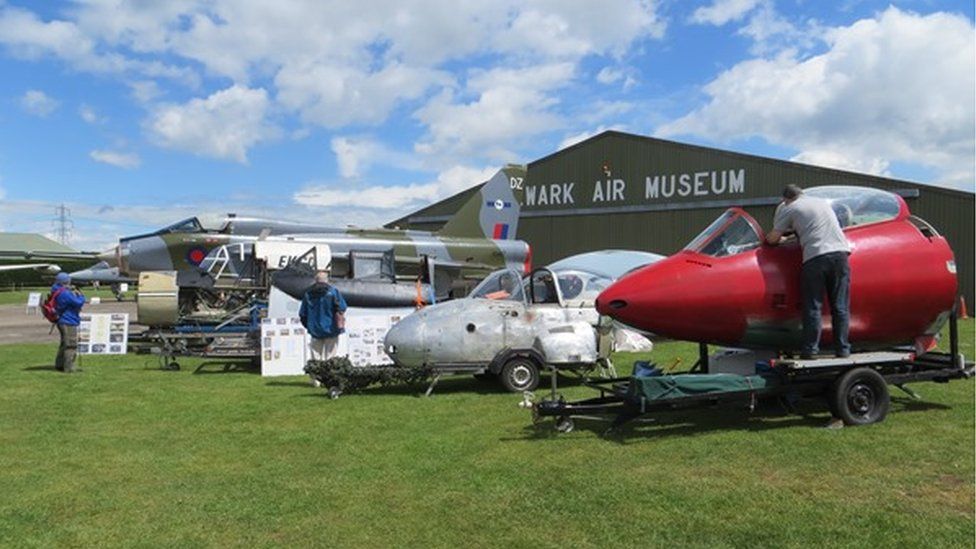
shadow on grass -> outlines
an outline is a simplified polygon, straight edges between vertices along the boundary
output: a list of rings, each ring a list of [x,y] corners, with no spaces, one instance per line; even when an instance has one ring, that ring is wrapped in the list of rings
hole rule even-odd
[[[623,444],[641,439],[647,443],[657,437],[674,436],[694,436],[715,431],[739,430],[757,432],[773,429],[801,427],[824,428],[832,417],[826,406],[816,399],[806,399],[797,404],[794,412],[789,412],[785,407],[774,402],[764,403],[751,413],[743,407],[730,404],[723,404],[702,408],[691,408],[653,412],[646,414],[617,427],[611,429],[614,416],[608,416],[605,421],[591,417],[574,418],[574,431],[589,431],[607,440]],[[941,403],[893,397],[888,415],[952,409]],[[552,439],[563,435],[555,429],[556,418],[545,418],[541,422],[524,427],[524,437],[516,440]]]
[[[438,394],[468,393],[475,394],[502,394],[506,392],[502,386],[492,380],[481,380],[461,378],[440,379],[431,393],[430,398],[436,398]],[[430,383],[403,384],[379,385],[371,386],[366,388],[342,393],[341,398],[354,397],[367,397],[371,395],[408,396],[423,398]],[[328,397],[328,390],[323,388],[321,394],[303,396],[319,396]]]
[[[47,365],[40,365],[30,366],[22,368],[22,371],[48,371],[52,372],[61,373],[56,369],[54,365],[51,364]]]
[[[435,397],[439,394],[467,393],[488,395],[493,394],[514,394],[507,391],[497,379],[477,379],[472,376],[459,375],[439,379],[430,396]],[[395,395],[423,397],[429,386],[429,381],[419,383],[400,383],[385,385],[373,385],[359,390],[348,390],[342,393],[341,397],[378,395]],[[264,385],[274,387],[294,387],[311,388],[309,381],[268,381]],[[560,378],[560,387],[581,385],[583,383],[576,379],[568,380]],[[328,390],[323,388],[320,393],[299,395],[305,397],[328,397]],[[543,378],[540,388],[548,382],[548,378]]]
[[[265,383],[265,386],[274,387],[291,387],[310,388],[314,388],[308,379],[302,381],[269,381]]]
[[[260,375],[261,371],[259,365],[255,365],[249,360],[245,361],[225,360],[211,360],[200,363],[194,370],[192,374],[199,375],[222,374],[245,374]],[[217,367],[217,369],[212,369],[212,367]]]

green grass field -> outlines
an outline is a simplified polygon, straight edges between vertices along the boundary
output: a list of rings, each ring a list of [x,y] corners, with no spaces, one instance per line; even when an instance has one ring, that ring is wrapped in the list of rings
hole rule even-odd
[[[301,378],[264,379],[252,372],[207,368],[196,374],[189,359],[180,372],[159,371],[154,360],[137,356],[84,358],[82,374],[69,376],[52,371],[54,345],[0,346],[0,546],[228,546],[324,545],[347,547],[429,546],[448,547],[768,546],[972,547],[974,536],[974,381],[914,385],[925,399],[916,403],[894,391],[892,411],[882,424],[833,431],[820,428],[829,418],[824,406],[811,401],[801,416],[766,410],[752,414],[740,408],[683,411],[602,439],[602,425],[580,421],[570,435],[555,435],[549,422],[534,428],[529,413],[516,407],[519,397],[466,377],[442,380],[432,398],[419,398],[417,387],[377,388],[331,401]],[[663,342],[652,355],[662,364],[681,356],[684,367],[694,362],[694,345]],[[966,355],[973,356],[974,322],[961,323]],[[573,399],[591,394],[577,385],[565,391]]]

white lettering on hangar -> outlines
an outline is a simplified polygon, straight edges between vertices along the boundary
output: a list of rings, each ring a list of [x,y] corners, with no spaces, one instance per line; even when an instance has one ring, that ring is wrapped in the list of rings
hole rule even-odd
[[[646,176],[643,197],[645,202],[676,197],[690,197],[719,196],[745,193],[745,168],[707,171]],[[575,182],[525,186],[525,206],[575,205],[576,201],[573,194]],[[594,204],[617,203],[624,202],[627,184],[624,179],[616,178],[595,181],[590,202]]]
[[[744,192],[745,182],[745,168],[736,170],[708,171],[690,173],[650,176],[645,178],[645,199],[669,198],[675,196],[685,197],[690,196],[700,196],[732,194],[740,194]]]

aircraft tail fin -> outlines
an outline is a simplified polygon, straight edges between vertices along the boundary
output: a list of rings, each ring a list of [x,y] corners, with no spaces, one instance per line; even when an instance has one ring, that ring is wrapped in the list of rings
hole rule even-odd
[[[518,223],[526,173],[526,167],[519,165],[510,164],[500,170],[477,191],[436,234],[443,236],[482,238],[501,240],[516,240]]]

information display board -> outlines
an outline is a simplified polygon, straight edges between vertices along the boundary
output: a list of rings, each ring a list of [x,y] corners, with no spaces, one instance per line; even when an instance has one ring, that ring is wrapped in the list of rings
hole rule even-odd
[[[41,292],[29,292],[27,301],[26,310],[26,314],[37,314],[41,303]]]
[[[281,292],[272,291],[269,302],[269,317],[262,320],[262,376],[303,375],[305,363],[310,357],[310,338],[297,316],[299,302]],[[346,331],[339,338],[337,346],[337,356],[348,356],[354,366],[392,364],[392,360],[383,351],[383,341],[388,330],[403,317],[413,312],[413,308],[349,308],[346,312]]]
[[[100,355],[117,354],[125,354],[127,349],[129,318],[128,313],[95,314],[81,313],[78,330],[78,354],[96,354]]]
[[[346,333],[341,336],[338,343],[338,354],[348,356],[354,366],[373,366],[393,363],[385,352],[383,346],[385,335],[393,325],[405,316],[413,312],[413,308],[398,308],[396,309],[348,309],[346,316]]]
[[[289,318],[264,318],[261,328],[262,347],[262,376],[301,375],[309,353],[307,332],[296,316]]]

